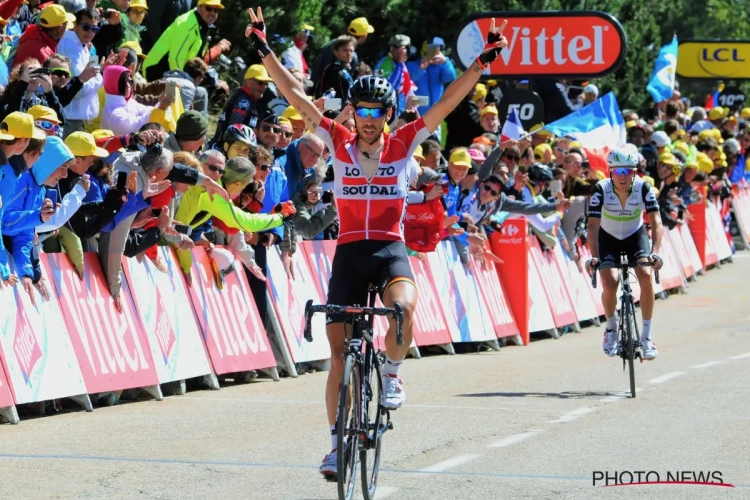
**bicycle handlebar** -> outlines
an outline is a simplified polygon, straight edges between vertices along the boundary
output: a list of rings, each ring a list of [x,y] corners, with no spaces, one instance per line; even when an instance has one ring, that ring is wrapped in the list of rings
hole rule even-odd
[[[621,265],[623,264],[617,264],[601,263],[593,267],[592,280],[592,284],[593,288],[597,288],[597,271],[601,269],[615,269],[626,270],[631,268],[642,267],[653,267],[654,263],[652,262],[637,262],[633,264]],[[655,269],[654,272],[655,281],[658,285],[660,283],[659,276],[659,271]]]
[[[308,300],[305,307],[305,318],[304,337],[308,342],[312,342],[312,338],[311,323],[313,315],[317,313],[334,314],[343,314],[349,316],[361,316],[365,315],[384,316],[392,318],[396,323],[396,339],[399,346],[403,346],[403,340],[402,329],[404,318],[403,310],[400,304],[396,303],[393,308],[385,308],[350,306],[328,305],[313,305],[313,300]]]

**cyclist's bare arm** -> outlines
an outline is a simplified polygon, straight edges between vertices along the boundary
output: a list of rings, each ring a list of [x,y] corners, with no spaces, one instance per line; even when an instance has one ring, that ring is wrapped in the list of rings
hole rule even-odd
[[[263,64],[279,90],[287,100],[300,114],[305,122],[308,129],[313,130],[317,128],[323,118],[322,114],[313,103],[309,100],[300,83],[282,64],[273,52],[271,52],[261,60]],[[253,24],[258,21],[263,22],[262,12],[259,6],[256,14],[251,7],[247,10]]]
[[[599,258],[598,251],[598,235],[600,227],[600,219],[598,218],[589,217],[588,222],[588,229],[587,238],[592,258]]]
[[[475,61],[466,71],[447,88],[441,98],[425,113],[424,118],[425,125],[429,132],[433,133],[444,120],[460,103],[475,86],[483,72],[483,68]],[[496,31],[502,38],[502,33],[508,21],[504,20]],[[502,48],[507,46],[507,41],[503,36],[501,44]],[[494,27],[494,18],[491,25],[492,30]]]
[[[662,237],[663,233],[663,227],[659,212],[648,213],[648,218],[651,229],[652,248],[651,251],[652,254],[658,254],[661,246]]]

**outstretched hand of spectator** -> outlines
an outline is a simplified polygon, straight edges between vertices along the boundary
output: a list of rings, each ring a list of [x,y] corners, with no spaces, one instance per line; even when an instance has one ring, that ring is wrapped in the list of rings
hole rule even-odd
[[[114,52],[106,58],[102,57],[100,64],[100,69],[102,73],[108,66],[115,65],[115,66],[122,65],[125,61],[126,57],[124,53],[118,52]]]
[[[24,276],[21,280],[22,285],[27,294],[29,295],[31,304],[33,306],[35,306],[34,287],[32,280],[32,278],[28,276]]]
[[[203,186],[206,190],[212,202],[214,200],[214,196],[217,195],[222,198],[227,202],[231,202],[228,194],[224,188],[213,180],[208,177],[204,177]]]
[[[444,221],[443,222],[443,227],[450,227],[452,226],[460,220],[458,219],[460,219],[458,215],[453,215],[451,216],[445,217]]]
[[[143,186],[142,195],[144,200],[150,197],[153,197],[161,193],[167,189],[171,186],[171,182],[169,180],[165,180],[158,182],[155,181],[155,177],[151,177],[147,183]]]
[[[35,285],[36,288],[40,293],[44,301],[50,301],[51,297],[50,293],[45,280],[42,276]]]
[[[13,287],[18,284],[19,280],[17,276],[14,274],[10,274],[7,280],[0,282],[0,286],[3,284],[7,286]]]
[[[288,278],[295,281],[295,275],[293,259],[293,255],[288,251],[283,251],[281,254],[282,262],[286,271]]]
[[[264,282],[268,280],[267,279],[264,275],[261,268],[256,264],[251,265],[253,266],[248,267],[248,270],[258,279]],[[283,255],[282,253],[282,257],[283,259]]]

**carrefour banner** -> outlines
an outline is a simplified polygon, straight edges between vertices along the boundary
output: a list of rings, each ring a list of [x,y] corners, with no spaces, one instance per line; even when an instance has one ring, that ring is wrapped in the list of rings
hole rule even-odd
[[[134,295],[135,306],[149,342],[160,384],[205,375],[211,372],[206,349],[203,344],[201,332],[192,308],[179,265],[168,247],[160,247],[158,252],[166,268],[166,272],[159,271],[151,260],[146,257],[141,263],[135,259],[123,258],[123,270],[132,289],[138,291]]]
[[[86,394],[86,388],[66,326],[61,314],[54,288],[47,273],[43,273],[51,297],[46,301],[37,289],[33,288],[35,305],[31,305],[31,299],[20,283],[16,287],[0,286],[0,357],[7,373],[10,388],[17,404],[29,403],[77,395]],[[0,401],[4,391],[0,387]],[[12,264],[12,272],[18,272]],[[0,406],[6,406],[1,400]]]

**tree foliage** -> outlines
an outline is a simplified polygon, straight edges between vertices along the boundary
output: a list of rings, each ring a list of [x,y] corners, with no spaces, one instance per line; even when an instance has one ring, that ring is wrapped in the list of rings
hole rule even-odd
[[[268,26],[269,37],[274,34],[288,38],[304,22],[316,27],[310,49],[312,57],[326,41],[345,33],[349,22],[356,17],[366,17],[376,30],[358,50],[361,59],[374,63],[386,51],[389,37],[398,33],[408,34],[417,48],[429,37],[439,36],[445,39],[449,48],[454,45],[460,28],[471,13],[497,11],[599,10],[610,14],[619,20],[627,35],[628,50],[625,62],[618,72],[596,81],[602,92],[614,90],[622,107],[642,108],[651,104],[646,88],[658,50],[676,34],[680,40],[704,38],[739,39],[750,40],[750,0],[674,0],[670,1],[632,0],[462,0],[266,0],[262,6]],[[248,46],[243,34],[248,21],[246,0],[223,0],[226,7],[218,22],[221,35],[233,42],[234,55],[247,56]],[[684,93],[694,96],[699,103],[717,82],[682,80],[680,84]]]

